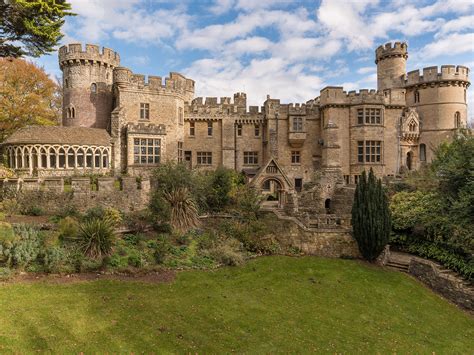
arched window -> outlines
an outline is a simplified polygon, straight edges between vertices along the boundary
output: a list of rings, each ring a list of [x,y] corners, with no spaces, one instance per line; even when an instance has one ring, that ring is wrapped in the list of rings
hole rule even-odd
[[[93,152],[91,148],[88,148],[86,152],[86,167],[88,168],[92,168],[93,166]]]
[[[82,149],[78,149],[77,154],[77,167],[83,168],[84,166],[84,150]]]
[[[331,208],[331,201],[330,199],[326,199],[325,202],[325,209],[328,210]]]
[[[424,144],[420,144],[419,151],[420,161],[426,161],[426,145]]]
[[[75,153],[73,148],[71,147],[70,147],[67,152],[67,167],[70,168],[75,168]]]
[[[69,117],[74,118],[75,118],[75,109],[73,106],[71,109],[71,116]]]
[[[68,88],[69,86],[68,78],[67,80],[66,78],[64,84],[65,88]]]
[[[420,94],[418,90],[415,90],[414,95],[414,102],[416,103],[420,102]]]
[[[64,149],[62,148],[59,149],[59,154],[58,167],[64,169],[66,166],[66,154]]]
[[[71,108],[67,108],[66,113],[66,118],[71,118]]]
[[[40,157],[41,167],[43,168],[47,168],[47,152],[45,148],[41,148],[40,152],[41,158]]]
[[[96,93],[97,91],[97,85],[96,83],[92,83],[90,87],[90,89],[92,93]]]
[[[50,166],[48,167],[53,168],[57,168],[57,164],[56,153],[55,149],[52,147],[50,147],[49,150]]]
[[[96,168],[100,168],[101,166],[100,160],[101,158],[101,151],[97,148],[96,147],[94,154],[94,167]]]
[[[459,111],[457,111],[454,116],[455,122],[455,128],[460,128],[461,126],[461,116]]]
[[[22,152],[20,148],[16,148],[16,168],[19,169],[23,168],[23,165]]]

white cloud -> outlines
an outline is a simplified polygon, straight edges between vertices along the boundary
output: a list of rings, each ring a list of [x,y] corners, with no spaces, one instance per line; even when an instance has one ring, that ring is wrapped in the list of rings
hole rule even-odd
[[[78,16],[69,20],[65,27],[67,38],[73,38],[89,42],[98,42],[112,37],[118,39],[139,44],[154,42],[158,44],[161,40],[174,36],[185,28],[190,18],[182,8],[152,10],[139,0],[71,0],[72,9]]]
[[[471,30],[474,29],[474,14],[469,16],[462,16],[453,20],[448,21],[442,26],[440,30],[435,36],[435,38],[448,34],[452,32],[463,32],[467,30]]]
[[[235,4],[235,0],[215,0],[213,5],[209,8],[210,12],[216,15],[220,15],[225,13],[231,9]]]
[[[454,33],[426,45],[419,51],[418,56],[419,57],[431,59],[440,56],[447,56],[458,55],[463,53],[474,52],[474,33],[470,33],[462,34]]]
[[[364,74],[371,73],[376,71],[376,67],[374,66],[370,66],[372,67],[362,67],[357,70],[357,73],[360,74]]]

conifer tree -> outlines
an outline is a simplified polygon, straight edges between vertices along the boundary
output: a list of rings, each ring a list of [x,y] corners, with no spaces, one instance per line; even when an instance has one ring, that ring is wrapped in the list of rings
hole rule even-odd
[[[369,261],[374,261],[380,254],[388,242],[391,226],[391,222],[390,213],[387,196],[386,196],[380,179],[377,180],[371,168],[368,178],[364,170],[356,188],[352,212],[352,218],[353,234],[358,243],[359,249],[363,257]]]

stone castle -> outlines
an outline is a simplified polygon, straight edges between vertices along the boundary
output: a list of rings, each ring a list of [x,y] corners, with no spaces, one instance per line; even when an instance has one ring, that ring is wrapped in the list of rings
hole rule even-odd
[[[319,178],[320,186],[327,181],[341,185],[355,184],[362,171],[373,168],[378,176],[395,176],[408,170],[416,169],[432,159],[434,148],[467,123],[466,91],[469,85],[467,67],[447,65],[406,72],[408,53],[406,43],[395,42],[378,47],[375,52],[378,82],[377,90],[344,91],[342,87],[330,86],[322,89],[319,96],[304,103],[284,104],[269,95],[261,107],[247,106],[246,93],[237,93],[232,97],[194,98],[195,81],[173,72],[165,78],[135,74],[129,69],[120,66],[120,55],[112,50],[92,45],[70,44],[59,49],[59,64],[62,71],[64,93],[62,127],[27,127],[12,134],[3,144],[7,162],[19,177],[83,176],[88,174],[146,176],[160,163],[168,161],[183,162],[191,168],[212,169],[222,166],[244,172],[252,184],[263,191],[276,191],[294,196]]]

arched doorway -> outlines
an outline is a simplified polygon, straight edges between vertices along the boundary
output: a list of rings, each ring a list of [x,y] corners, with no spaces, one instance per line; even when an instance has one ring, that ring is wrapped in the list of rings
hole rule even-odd
[[[283,196],[284,192],[282,183],[278,178],[271,177],[264,179],[261,183],[260,189],[264,198],[263,200],[263,204],[268,207],[275,207],[282,208],[283,204]]]
[[[406,165],[408,169],[408,170],[412,170],[413,158],[413,154],[411,151],[407,153],[406,160]]]

